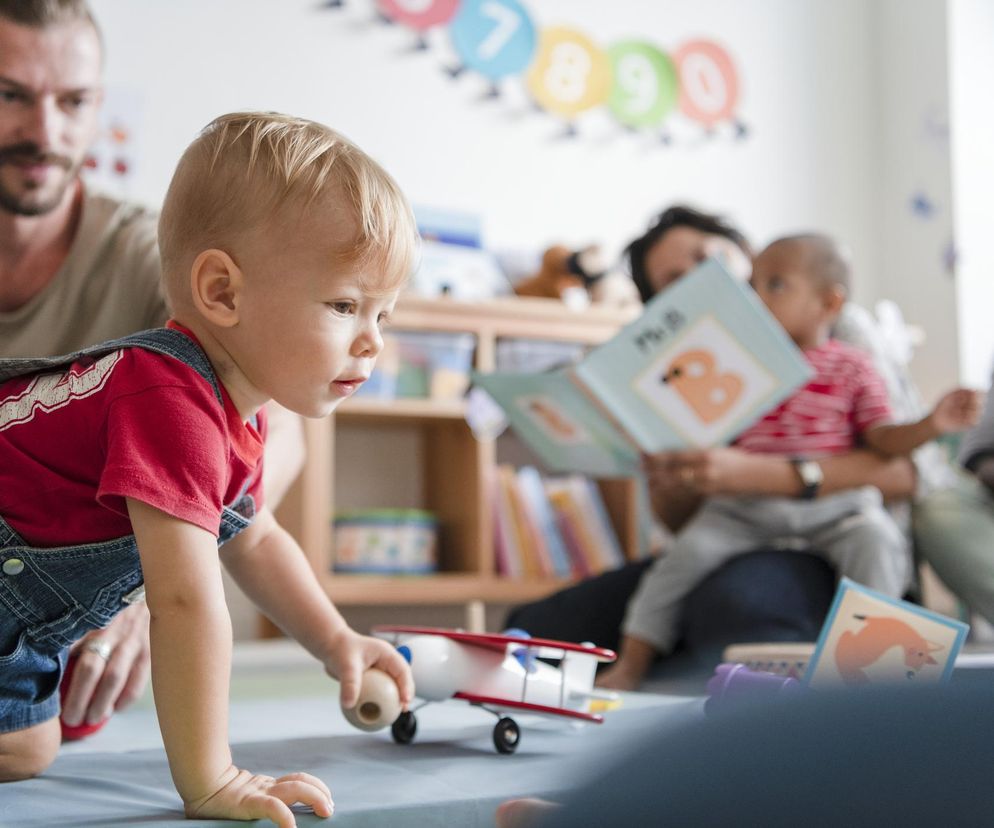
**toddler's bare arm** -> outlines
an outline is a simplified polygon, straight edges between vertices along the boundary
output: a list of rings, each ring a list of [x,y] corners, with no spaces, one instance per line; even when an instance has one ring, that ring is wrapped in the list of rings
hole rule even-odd
[[[374,666],[390,674],[397,684],[402,704],[409,704],[413,697],[414,689],[409,667],[400,655],[387,642],[360,635],[350,628],[327,596],[296,541],[279,525],[268,509],[262,509],[249,528],[221,548],[221,561],[253,602],[275,623],[323,663],[330,674],[339,679],[342,685],[342,705],[352,707],[357,699],[363,671]]]
[[[231,625],[224,598],[215,538],[203,529],[170,516],[147,504],[128,498],[128,507],[143,567],[150,624],[153,687],[160,727],[172,775],[188,816],[245,819],[269,818],[282,828],[291,828],[295,823],[288,805],[298,800],[313,807],[318,816],[331,815],[330,793],[320,781],[299,773],[278,780],[241,770],[233,765],[227,740],[229,679],[231,655]]]
[[[863,439],[867,446],[883,454],[891,456],[906,456],[915,449],[940,435],[967,430],[978,422],[982,408],[982,398],[976,391],[960,388],[945,394],[939,401],[931,413],[917,422],[908,424],[879,426],[864,433]]]

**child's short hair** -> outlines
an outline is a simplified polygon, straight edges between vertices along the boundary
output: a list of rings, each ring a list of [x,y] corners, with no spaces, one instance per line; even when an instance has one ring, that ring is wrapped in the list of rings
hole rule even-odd
[[[851,270],[848,257],[837,242],[829,236],[819,233],[805,233],[780,238],[769,244],[768,249],[777,246],[792,246],[799,250],[804,259],[802,267],[817,283],[819,287],[826,288],[841,287],[848,296],[850,290]]]
[[[242,112],[223,115],[206,126],[181,157],[164,201],[160,217],[158,235],[166,293],[173,308],[186,301],[187,278],[196,255],[213,247],[231,252],[241,238],[291,210],[302,212],[333,187],[353,213],[357,230],[354,239],[340,254],[339,264],[377,272],[375,284],[363,285],[364,289],[388,292],[399,288],[410,274],[420,242],[410,205],[395,181],[382,167],[349,140],[323,124],[276,113]]]

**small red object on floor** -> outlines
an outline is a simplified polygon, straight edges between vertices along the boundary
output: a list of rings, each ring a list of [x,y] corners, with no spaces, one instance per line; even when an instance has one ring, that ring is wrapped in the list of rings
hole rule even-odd
[[[100,730],[110,718],[106,717],[100,721],[92,724],[67,725],[60,717],[60,722],[63,741],[74,741],[87,737]],[[76,662],[76,655],[70,655],[59,689],[60,701],[64,705],[66,696]]]

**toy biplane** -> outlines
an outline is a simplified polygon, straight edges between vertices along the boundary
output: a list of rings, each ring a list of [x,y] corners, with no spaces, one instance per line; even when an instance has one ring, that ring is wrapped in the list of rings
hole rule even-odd
[[[616,700],[615,692],[594,690],[593,683],[597,663],[614,661],[617,655],[613,651],[591,645],[528,637],[526,633],[477,634],[454,630],[414,626],[377,626],[372,633],[392,642],[410,664],[420,705],[402,713],[390,726],[395,742],[406,744],[413,740],[417,727],[415,711],[426,704],[455,698],[492,713],[499,718],[492,734],[497,752],[509,754],[516,750],[520,737],[520,727],[506,712],[517,711],[601,724],[603,716],[590,710],[591,702]],[[558,666],[547,663],[545,659],[557,661]]]

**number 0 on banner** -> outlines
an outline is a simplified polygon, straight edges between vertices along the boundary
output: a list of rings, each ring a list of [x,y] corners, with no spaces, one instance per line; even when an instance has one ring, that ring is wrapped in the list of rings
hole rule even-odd
[[[537,102],[546,110],[567,118],[606,102],[611,86],[611,66],[607,55],[582,33],[567,28],[552,28],[542,31],[537,56],[526,77],[526,85]]]
[[[681,91],[679,105],[682,112],[688,117],[709,128],[721,122],[733,120],[739,94],[738,79],[730,57],[724,49],[711,41],[697,40],[684,43],[672,56],[679,72]]]

